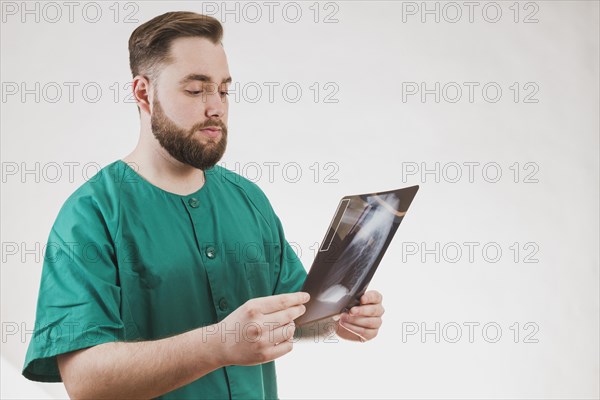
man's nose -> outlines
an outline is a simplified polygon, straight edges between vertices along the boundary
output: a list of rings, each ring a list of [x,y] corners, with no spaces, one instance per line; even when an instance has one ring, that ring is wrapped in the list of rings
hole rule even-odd
[[[205,107],[205,112],[207,117],[222,117],[225,113],[227,105],[226,103],[227,99],[221,96],[221,93],[219,89],[216,85],[212,85],[209,89],[205,91],[205,97],[204,101]]]

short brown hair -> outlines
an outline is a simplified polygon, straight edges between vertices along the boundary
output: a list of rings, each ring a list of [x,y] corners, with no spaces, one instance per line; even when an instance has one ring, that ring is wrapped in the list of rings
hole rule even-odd
[[[129,55],[130,67],[133,77],[139,75],[156,76],[161,65],[167,64],[173,61],[170,57],[170,47],[173,40],[182,37],[201,37],[209,39],[214,44],[221,43],[223,35],[223,28],[220,22],[213,17],[192,12],[176,11],[178,12],[168,12],[158,16],[144,23],[134,30],[129,39]]]

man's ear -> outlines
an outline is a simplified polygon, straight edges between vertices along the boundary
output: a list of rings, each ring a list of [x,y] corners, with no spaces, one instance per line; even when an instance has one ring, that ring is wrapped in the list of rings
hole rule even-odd
[[[138,75],[133,80],[132,85],[132,89],[133,95],[141,114],[142,111],[146,112],[149,116],[151,113],[150,104],[152,100],[150,97],[150,84],[148,78],[144,76]]]

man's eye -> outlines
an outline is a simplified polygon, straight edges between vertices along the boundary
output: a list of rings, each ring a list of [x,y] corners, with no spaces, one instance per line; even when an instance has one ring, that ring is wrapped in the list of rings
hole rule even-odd
[[[222,91],[220,92],[222,96],[227,96],[230,94],[226,91]]]
[[[186,90],[186,92],[192,95],[197,95],[202,93],[201,89],[200,91],[194,91]]]

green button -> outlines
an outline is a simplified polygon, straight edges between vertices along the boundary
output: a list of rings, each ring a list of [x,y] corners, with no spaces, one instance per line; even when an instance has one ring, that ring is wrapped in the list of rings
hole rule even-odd
[[[216,251],[214,247],[211,246],[206,248],[205,253],[208,258],[213,259],[216,257]]]
[[[219,302],[219,308],[222,312],[223,311],[227,310],[228,306],[228,304],[225,298],[221,298]]]
[[[190,198],[188,201],[188,204],[193,208],[198,208],[200,203],[198,199],[194,198]]]

